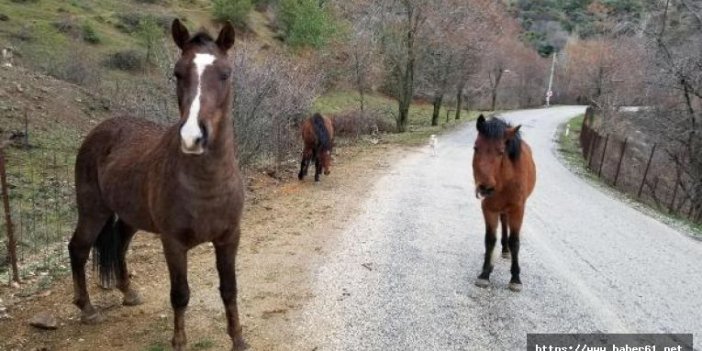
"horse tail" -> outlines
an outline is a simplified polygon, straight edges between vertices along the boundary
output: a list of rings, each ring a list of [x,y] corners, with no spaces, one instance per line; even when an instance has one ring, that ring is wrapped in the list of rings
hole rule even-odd
[[[331,139],[328,131],[326,127],[324,118],[318,113],[315,113],[312,118],[313,122],[313,126],[318,140],[318,146],[321,146],[322,150],[331,150]]]
[[[99,277],[102,287],[108,288],[113,286],[121,272],[123,266],[121,261],[120,252],[120,248],[125,237],[122,233],[122,227],[121,222],[114,213],[108,219],[104,225],[93,246],[93,265],[95,270],[99,273]]]

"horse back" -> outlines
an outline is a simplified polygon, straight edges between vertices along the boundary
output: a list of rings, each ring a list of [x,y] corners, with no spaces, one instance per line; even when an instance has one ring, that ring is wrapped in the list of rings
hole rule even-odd
[[[305,120],[302,125],[301,132],[304,143],[307,148],[315,148],[318,144],[326,142],[330,145],[333,143],[334,131],[332,120],[329,118],[318,114],[316,114]]]
[[[131,225],[140,229],[151,230],[153,226],[147,206],[147,181],[153,153],[167,129],[153,122],[127,117],[118,117],[106,120],[95,127],[87,136],[80,147],[76,161],[76,180],[77,200],[79,212],[85,212],[98,205],[126,220]]]

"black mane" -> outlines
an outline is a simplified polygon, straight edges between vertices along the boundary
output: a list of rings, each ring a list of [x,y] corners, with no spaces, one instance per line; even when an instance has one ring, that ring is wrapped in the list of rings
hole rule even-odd
[[[504,138],[506,130],[513,127],[512,125],[497,117],[492,117],[482,121],[478,120],[477,127],[479,134],[489,139],[498,139],[500,140]],[[506,142],[506,151],[510,160],[516,160],[520,157],[521,149],[521,141],[522,141],[520,132],[517,130],[514,137]]]
[[[188,41],[189,44],[202,45],[206,45],[214,42],[214,39],[207,32],[201,31],[197,33]]]

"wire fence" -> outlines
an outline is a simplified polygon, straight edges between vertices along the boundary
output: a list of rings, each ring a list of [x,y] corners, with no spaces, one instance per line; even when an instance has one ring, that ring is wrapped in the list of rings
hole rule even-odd
[[[592,127],[593,115],[587,115],[584,119],[580,134],[580,143],[582,152],[588,168],[599,178],[616,188],[660,209],[697,223],[702,222],[702,212],[695,204],[694,198],[683,189],[689,189],[692,180],[685,177],[674,162],[659,144],[644,142],[630,138],[622,138],[614,134],[609,134],[599,131]]]
[[[52,274],[67,270],[68,262],[66,246],[75,225],[76,215],[73,167],[76,151],[56,148],[0,148],[1,174],[5,180],[2,195],[6,201],[10,212],[6,212],[0,227],[0,280],[22,278],[28,276]],[[19,267],[16,272],[12,266]]]

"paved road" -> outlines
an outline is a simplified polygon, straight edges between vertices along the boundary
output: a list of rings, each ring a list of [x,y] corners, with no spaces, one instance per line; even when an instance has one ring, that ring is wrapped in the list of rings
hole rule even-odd
[[[407,350],[525,350],[527,332],[692,332],[696,338],[702,337],[702,243],[690,238],[612,198],[571,173],[556,158],[553,141],[555,130],[562,122],[583,111],[582,107],[558,107],[553,109],[520,111],[503,115],[507,120],[521,124],[524,137],[533,148],[538,176],[536,188],[528,203],[520,253],[524,290],[519,294],[508,290],[509,260],[500,258],[498,251],[491,287],[484,289],[475,286],[474,281],[480,271],[484,249],[483,224],[478,201],[474,197],[471,168],[472,146],[476,136],[473,125],[440,138],[439,157],[432,157],[428,149],[408,155],[377,183],[362,212],[344,233],[341,242],[325,264],[315,271],[315,298],[305,309],[299,322],[300,344],[290,346],[297,350]]]

